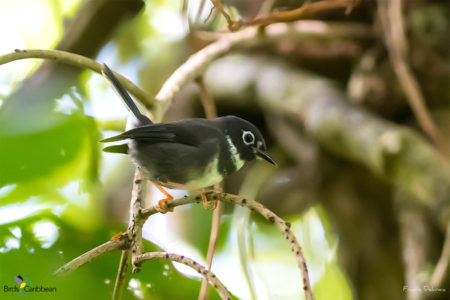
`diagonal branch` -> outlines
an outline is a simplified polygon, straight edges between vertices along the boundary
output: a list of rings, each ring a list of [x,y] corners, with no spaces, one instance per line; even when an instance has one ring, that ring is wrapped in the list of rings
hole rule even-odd
[[[64,276],[69,274],[85,264],[90,262],[101,255],[117,250],[126,248],[127,246],[128,239],[126,235],[122,235],[119,239],[115,240],[111,240],[83,254],[69,262],[65,264],[54,272],[54,276]]]
[[[125,284],[126,275],[128,268],[130,257],[130,250],[122,250],[121,258],[120,259],[119,266],[114,287],[112,298],[113,300],[117,300],[121,299],[121,298]]]
[[[216,276],[206,268],[192,259],[181,255],[171,253],[163,252],[148,252],[141,255],[136,258],[136,264],[140,265],[144,262],[153,259],[164,259],[173,261],[184,264],[194,269],[200,274],[215,287],[221,299],[231,300],[232,299],[230,294],[226,288]]]

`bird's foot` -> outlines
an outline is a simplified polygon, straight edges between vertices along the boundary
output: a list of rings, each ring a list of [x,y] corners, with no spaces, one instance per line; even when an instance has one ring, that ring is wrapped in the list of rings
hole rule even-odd
[[[207,194],[214,192],[210,190],[204,191],[205,190],[201,191],[200,190],[201,199],[202,197],[203,207],[206,209],[210,210],[214,210],[215,209],[217,205],[217,201],[208,201],[207,196]]]
[[[173,212],[174,210],[173,208],[169,208],[167,204],[167,202],[168,202],[174,199],[170,194],[169,197],[163,199],[158,201],[158,207],[155,209],[159,212],[164,214],[168,212]]]
[[[167,204],[167,202],[172,200],[175,198],[167,192],[163,187],[155,183],[152,183],[167,197],[163,199],[158,201],[158,207],[155,209],[159,212],[164,214],[168,212],[173,212],[173,208],[169,208]]]
[[[118,233],[112,237],[111,238],[110,240],[113,241],[120,239],[122,236],[122,232],[120,232]]]

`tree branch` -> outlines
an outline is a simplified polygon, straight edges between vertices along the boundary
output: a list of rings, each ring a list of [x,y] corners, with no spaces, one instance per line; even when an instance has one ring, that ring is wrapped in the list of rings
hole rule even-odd
[[[112,300],[120,300],[123,293],[123,289],[125,285],[126,273],[127,273],[130,257],[130,250],[122,250],[121,258],[120,259],[119,266],[114,287],[112,298]]]
[[[147,181],[142,175],[138,168],[136,168],[130,206],[130,210],[129,223],[128,227],[127,232],[130,238],[130,245],[131,255],[132,269],[133,273],[139,272],[139,268],[136,267],[135,261],[137,257],[141,254],[143,249],[142,238],[142,228],[145,221],[139,217],[142,210],[145,206],[145,198],[147,190]]]
[[[225,193],[220,193],[212,192],[207,195],[208,201],[221,201],[246,207],[253,211],[257,212],[277,227],[277,228],[288,241],[291,245],[291,250],[294,254],[297,260],[298,266],[301,271],[303,280],[303,287],[307,300],[311,300],[314,299],[310,283],[306,261],[303,254],[301,246],[298,243],[295,236],[290,229],[290,223],[286,222],[261,204],[253,200],[243,198],[239,196]],[[172,200],[167,203],[168,208],[173,208],[180,205],[195,203],[199,203],[202,198],[198,195],[191,195]],[[141,217],[145,219],[158,212],[157,206],[150,207],[152,208],[142,210],[142,214]]]
[[[231,296],[227,289],[215,275],[203,266],[192,259],[181,255],[171,253],[163,252],[149,252],[139,255],[136,259],[136,264],[140,265],[144,262],[153,259],[164,259],[181,263],[190,267],[197,271],[200,274],[215,287],[221,299],[232,300]]]
[[[22,50],[16,49],[15,52],[10,53],[0,56],[0,65],[11,62],[16,60],[34,58],[46,59],[53,60],[93,71],[101,75],[102,64],[99,63],[94,60],[81,55],[59,50]],[[131,92],[135,97],[149,109],[153,109],[154,100],[148,96],[148,94],[129,80],[118,73],[114,72],[114,73],[127,90]]]
[[[353,8],[359,4],[360,0],[335,0],[319,1],[315,2],[305,1],[303,5],[296,9],[288,11],[274,11],[268,15],[262,14],[250,20],[240,20],[234,21],[225,10],[220,0],[211,0],[215,8],[223,15],[227,22],[229,31],[238,31],[243,26],[266,26],[274,23],[283,22],[291,22],[299,20],[321,12],[342,8],[346,9],[345,13],[349,14]]]
[[[445,137],[434,122],[428,109],[418,83],[410,68],[406,61],[407,47],[407,42],[404,30],[402,9],[401,4],[401,0],[378,0],[378,12],[384,33],[385,42],[389,52],[389,56],[400,85],[415,116],[422,129],[426,133],[441,152],[448,155],[448,142]]]
[[[80,267],[89,262],[90,262],[99,256],[106,253],[121,249],[126,248],[128,243],[126,235],[122,235],[119,239],[115,240],[111,240],[95,248],[90,250],[69,262],[65,264],[54,272],[54,276],[64,276],[69,274]]]

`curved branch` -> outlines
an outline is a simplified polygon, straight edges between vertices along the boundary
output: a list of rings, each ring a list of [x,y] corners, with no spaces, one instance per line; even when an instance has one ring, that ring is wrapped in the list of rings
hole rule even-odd
[[[301,246],[299,245],[295,236],[290,229],[290,223],[286,222],[271,211],[258,202],[250,199],[246,199],[239,196],[225,193],[218,193],[212,192],[207,195],[208,201],[223,201],[229,203],[246,207],[253,211],[256,211],[269,221],[274,224],[291,245],[291,250],[296,257],[299,268],[301,271],[303,279],[303,287],[307,300],[314,300],[310,283],[306,261],[303,254]],[[191,195],[172,200],[167,203],[168,208],[173,208],[180,205],[195,203],[199,203],[202,198],[198,195]],[[141,217],[145,219],[158,212],[157,205],[148,209],[143,209]]]
[[[127,235],[122,235],[119,239],[107,241],[107,242],[79,256],[56,270],[53,274],[56,276],[64,276],[69,274],[85,264],[90,262],[101,255],[110,252],[121,249],[126,248],[127,244]]]
[[[59,61],[74,66],[91,70],[101,75],[102,65],[94,60],[81,55],[59,50],[22,50],[16,49],[15,52],[10,53],[0,56],[0,65],[11,62],[16,60],[34,58],[47,59]],[[129,80],[118,73],[114,72],[124,86],[128,90],[142,103],[149,109],[153,108],[154,100],[148,96],[146,92],[141,89]]]
[[[140,265],[144,262],[153,259],[164,259],[181,263],[190,267],[195,270],[210,282],[212,286],[216,289],[221,299],[232,299],[230,294],[225,287],[217,277],[213,273],[209,271],[202,265],[198,263],[192,259],[181,255],[171,253],[163,252],[149,252],[139,255],[136,259],[136,263]]]

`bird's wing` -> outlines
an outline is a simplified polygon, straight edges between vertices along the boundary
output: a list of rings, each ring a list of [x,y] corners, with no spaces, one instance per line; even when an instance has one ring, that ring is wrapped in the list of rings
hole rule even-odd
[[[157,124],[151,124],[144,126],[135,128],[113,137],[102,140],[101,142],[113,142],[127,139],[131,139],[142,142],[155,143],[177,143],[189,145],[197,145],[198,141],[198,137],[194,131],[184,128],[178,124],[165,124],[159,123]]]

